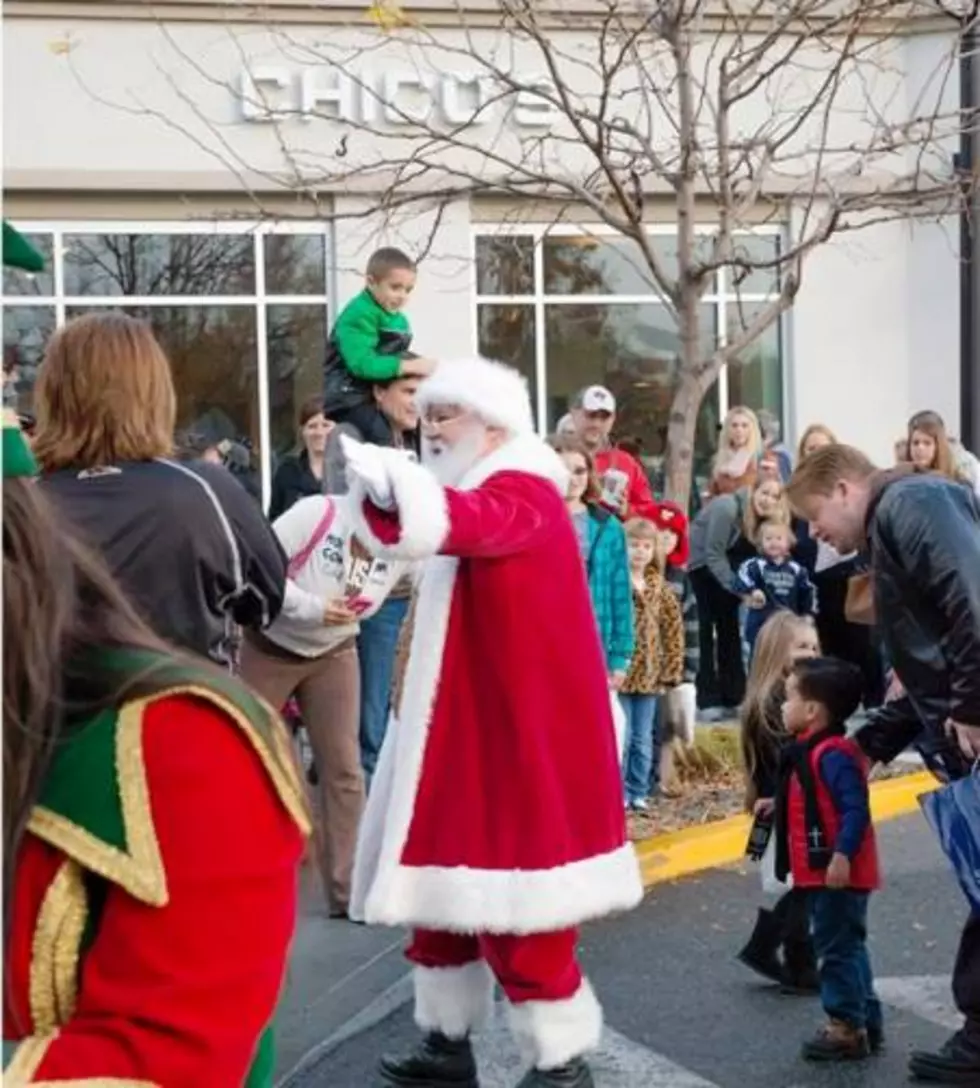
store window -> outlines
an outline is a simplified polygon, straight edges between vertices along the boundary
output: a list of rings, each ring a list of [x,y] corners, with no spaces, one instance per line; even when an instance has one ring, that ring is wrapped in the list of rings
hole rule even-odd
[[[670,404],[677,384],[679,343],[676,325],[658,291],[638,244],[619,235],[564,228],[524,227],[513,232],[476,235],[478,347],[481,353],[516,366],[528,380],[541,430],[552,430],[580,388],[596,382],[610,387],[620,404],[616,431],[640,438],[653,466],[663,457]],[[778,322],[744,352],[739,364],[729,366],[704,401],[698,418],[695,467],[697,477],[706,476],[716,444],[718,424],[730,405],[742,404],[774,411],[781,419],[783,404],[783,362]],[[705,348],[737,335],[779,288],[776,273],[765,269],[744,274],[728,269],[718,272],[699,306],[699,326]],[[780,238],[776,230],[740,235],[735,252],[757,261],[778,257]],[[676,268],[675,233],[667,228],[649,233],[648,241],[669,272]]]
[[[205,225],[141,228],[134,225],[27,224],[18,225],[46,258],[46,270],[37,276],[5,268],[2,300],[5,371],[14,373],[18,409],[31,412],[33,386],[46,342],[56,327],[73,317],[98,309],[120,309],[149,321],[171,360],[178,397],[178,431],[198,434],[209,440],[248,440],[266,495],[277,459],[297,445],[297,411],[304,400],[322,390],[322,356],[328,331],[326,236],[312,227],[255,231]]]

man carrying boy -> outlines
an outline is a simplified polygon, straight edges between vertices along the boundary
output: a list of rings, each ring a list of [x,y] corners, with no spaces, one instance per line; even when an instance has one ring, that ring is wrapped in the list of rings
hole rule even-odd
[[[860,702],[863,685],[860,669],[834,658],[814,658],[799,661],[788,675],[783,713],[784,728],[796,740],[783,753],[775,803],[776,825],[776,877],[783,882],[791,872],[794,887],[806,890],[815,952],[818,958],[821,1000],[829,1021],[802,1049],[803,1058],[813,1061],[861,1060],[883,1045],[882,1012],[875,991],[866,943],[869,893],[879,887],[877,850],[870,814],[867,761],[854,741],[845,736],[845,724]]]
[[[389,247],[377,250],[368,261],[365,288],[343,308],[331,333],[324,367],[324,413],[336,423],[351,422],[368,443],[391,445],[390,428],[374,400],[373,385],[408,376],[425,377],[433,371],[434,362],[410,354],[412,332],[403,310],[414,287],[417,273],[415,263],[401,250]]]

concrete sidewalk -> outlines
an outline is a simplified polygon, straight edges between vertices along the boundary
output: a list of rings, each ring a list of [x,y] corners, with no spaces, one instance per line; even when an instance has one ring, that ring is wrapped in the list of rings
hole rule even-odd
[[[285,989],[277,1017],[277,1080],[282,1081],[308,1055],[322,1048],[326,1042],[363,1023],[365,1010],[385,1005],[385,995],[401,1003],[408,995],[401,992],[408,984],[408,966],[403,957],[404,935],[397,930],[360,926],[328,919],[317,875],[307,867],[302,872],[300,916],[293,944]]]

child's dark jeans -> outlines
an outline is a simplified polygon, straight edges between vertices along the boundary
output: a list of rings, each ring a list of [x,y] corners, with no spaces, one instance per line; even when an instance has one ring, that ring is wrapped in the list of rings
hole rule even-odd
[[[882,1009],[875,992],[871,966],[867,948],[867,918],[869,893],[847,889],[837,890],[819,888],[808,890],[807,896],[814,949],[818,960],[822,1004],[828,1016],[858,1029],[882,1027]]]

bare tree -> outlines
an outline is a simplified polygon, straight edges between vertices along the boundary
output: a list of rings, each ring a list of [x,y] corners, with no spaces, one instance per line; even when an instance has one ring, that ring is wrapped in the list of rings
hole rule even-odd
[[[514,0],[456,8],[439,28],[391,0],[377,0],[370,10],[375,26],[348,29],[340,45],[267,22],[262,59],[246,52],[243,32],[228,28],[247,76],[238,84],[216,77],[169,26],[160,29],[179,65],[156,62],[185,108],[182,114],[133,99],[109,104],[176,126],[232,171],[260,209],[264,191],[289,190],[317,204],[320,193],[359,193],[374,199],[364,208],[394,216],[430,209],[435,229],[451,202],[474,197],[520,197],[539,222],[593,222],[613,230],[676,326],[678,346],[667,433],[666,493],[684,505],[689,498],[698,410],[706,393],[794,303],[809,255],[836,235],[895,219],[943,218],[961,210],[970,182],[954,172],[953,158],[964,122],[956,95],[958,44],[978,22],[974,3],[873,0]],[[766,303],[740,306],[723,342],[704,334],[698,308],[721,269],[737,295],[751,278],[767,272],[777,285]],[[251,162],[229,136],[227,119],[202,104],[201,87],[220,88],[249,119],[266,123],[276,133],[276,161]],[[648,231],[653,212],[666,201],[672,207],[676,242],[666,253]],[[918,64],[909,65],[906,33],[936,21]],[[783,244],[767,252],[751,244],[754,230],[778,223]],[[278,60],[309,72],[293,87],[272,67]],[[79,69],[78,77],[97,98],[98,84]]]

